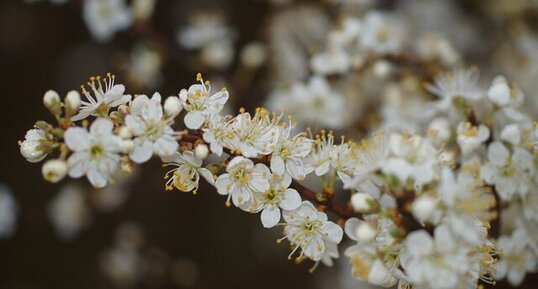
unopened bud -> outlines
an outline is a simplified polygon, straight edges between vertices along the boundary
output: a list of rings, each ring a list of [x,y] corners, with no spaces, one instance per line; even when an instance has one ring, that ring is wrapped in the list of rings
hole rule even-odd
[[[46,107],[54,114],[59,114],[61,111],[61,103],[60,98],[57,92],[53,90],[49,90],[44,94],[43,98],[43,102]]]
[[[68,115],[75,115],[79,110],[81,103],[81,99],[80,95],[77,91],[73,90],[68,92],[65,98],[65,105],[66,111]]]
[[[167,116],[173,116],[177,115],[181,112],[183,108],[181,103],[178,97],[174,96],[169,96],[165,101],[164,106],[164,110]]]
[[[208,149],[207,145],[203,144],[199,144],[201,145],[197,145],[195,149],[195,156],[201,159],[205,159],[207,157],[209,153],[209,149]]]
[[[67,174],[68,166],[66,162],[62,160],[57,159],[55,160],[50,160],[44,163],[42,167],[42,174],[45,180],[54,183],[56,183],[63,179],[66,175]]]
[[[129,140],[123,140],[122,142],[121,140],[120,146],[123,152],[125,153],[129,153],[133,150],[134,146],[133,141]]]
[[[124,127],[120,127],[118,135],[123,139],[131,139],[132,137],[132,132],[131,128],[123,126]]]
[[[365,222],[361,222],[357,227],[356,230],[356,234],[359,241],[365,242],[369,242],[373,240],[377,234],[376,230],[372,226]]]
[[[428,220],[432,220],[435,214],[437,203],[436,199],[430,196],[425,195],[418,198],[413,202],[412,207],[412,211],[413,215],[418,221],[423,222]]]
[[[34,163],[41,161],[47,154],[43,151],[39,149],[39,145],[41,145],[37,142],[31,141],[24,141],[20,143],[20,151],[24,158],[25,157],[27,161]]]
[[[352,195],[351,200],[351,204],[353,208],[356,212],[365,213],[371,212],[376,206],[376,202],[374,198],[370,195],[365,193],[356,193]]]

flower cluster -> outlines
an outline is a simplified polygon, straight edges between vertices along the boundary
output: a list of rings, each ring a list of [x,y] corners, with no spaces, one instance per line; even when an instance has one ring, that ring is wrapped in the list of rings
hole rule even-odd
[[[44,103],[55,117],[57,126],[40,120],[20,144],[23,156],[30,162],[38,162],[49,156],[55,157],[43,164],[43,175],[46,180],[57,182],[67,175],[76,178],[86,176],[94,187],[105,187],[117,170],[146,162],[153,156],[159,157],[165,165],[174,167],[165,174],[165,189],[197,193],[202,179],[226,199],[226,206],[234,206],[248,213],[260,213],[262,225],[267,228],[284,226],[284,236],[291,244],[290,260],[295,254],[297,261],[307,259],[330,266],[339,255],[338,247],[345,232],[337,223],[345,227],[346,234],[355,244],[345,250],[354,277],[373,284],[388,287],[395,285],[419,288],[476,288],[480,282],[492,283],[505,276],[513,284],[521,283],[526,273],[536,269],[538,239],[526,229],[535,226],[538,219],[535,210],[538,198],[532,189],[538,185],[534,150],[538,141],[538,133],[529,117],[518,109],[524,93],[501,77],[495,78],[487,89],[481,89],[476,70],[458,70],[440,76],[426,89],[438,98],[430,101],[428,116],[431,120],[422,134],[393,130],[379,131],[359,142],[343,139],[335,143],[333,132],[319,131],[298,132],[295,124],[283,115],[260,108],[251,114],[241,109],[237,115],[221,115],[230,93],[224,88],[213,93],[210,83],[197,74],[197,83],[162,102],[161,94],[129,96],[122,85],[114,83],[114,76],[92,78],[89,83],[91,90],[81,89],[87,100],[83,102],[77,92],[69,92],[63,102],[53,90],[45,94]],[[523,213],[513,224],[513,234],[499,236],[499,221],[505,207],[521,208]],[[300,183],[317,176],[322,182],[319,192],[310,190]],[[340,193],[339,184],[351,193],[350,202],[341,203],[332,197]],[[330,212],[339,218],[337,222],[329,221]],[[182,124],[186,128],[177,132],[174,127]]]

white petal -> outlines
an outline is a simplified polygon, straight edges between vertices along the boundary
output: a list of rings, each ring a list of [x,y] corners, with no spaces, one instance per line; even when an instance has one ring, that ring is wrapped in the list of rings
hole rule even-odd
[[[301,205],[302,200],[298,192],[294,189],[288,188],[283,193],[282,198],[279,205],[282,209],[287,210],[293,210],[297,208]]]
[[[184,120],[186,127],[190,129],[199,129],[203,124],[205,120],[205,116],[198,112],[188,112],[185,117]]]
[[[323,232],[327,234],[325,237],[332,242],[336,243],[337,245],[342,239],[343,235],[343,231],[341,227],[334,223],[329,221],[329,222],[324,223],[322,227]]]
[[[79,151],[84,150],[89,148],[91,144],[91,139],[88,133],[84,128],[78,127],[71,127],[65,132],[64,137],[66,144],[71,150],[75,151]]]
[[[279,208],[271,206],[268,206],[262,211],[261,215],[261,219],[262,223],[265,228],[271,228],[275,226],[280,220],[281,215],[280,210]]]
[[[130,158],[136,163],[143,163],[149,160],[151,157],[153,153],[152,144],[149,140],[143,140],[139,138],[138,138],[134,140],[134,146],[133,150],[129,155]]]
[[[500,142],[499,141],[495,141],[489,145],[487,153],[488,157],[488,160],[492,163],[500,166],[505,165],[508,161],[510,154],[510,153],[506,147]]]
[[[223,174],[218,177],[215,183],[216,189],[217,187],[217,192],[221,195],[227,195],[230,193],[229,190],[230,182],[230,178],[228,174]]]
[[[126,116],[125,121],[126,126],[130,128],[132,131],[132,133],[136,136],[143,134],[146,126],[146,124],[140,117],[133,114],[131,114]]]
[[[285,166],[283,158],[277,155],[273,155],[271,158],[271,164],[270,162],[271,171],[279,175],[283,175],[284,174]]]
[[[202,168],[198,170],[201,176],[209,183],[214,186],[215,186],[215,181],[213,175],[208,169]]]
[[[108,177],[105,173],[100,171],[96,166],[90,165],[90,167],[88,170],[87,175],[88,179],[93,186],[97,188],[101,188],[106,186]]]
[[[113,128],[113,123],[109,119],[99,118],[97,118],[90,127],[90,133],[94,136],[98,136],[107,135],[111,133]]]
[[[158,103],[154,101],[149,101],[146,106],[143,107],[142,112],[142,117],[147,121],[155,122],[161,120],[161,119],[163,115],[163,111],[162,106]]]
[[[68,160],[69,166],[69,176],[73,178],[78,178],[85,174],[87,170],[89,163],[89,157],[86,152],[75,152],[70,156]]]

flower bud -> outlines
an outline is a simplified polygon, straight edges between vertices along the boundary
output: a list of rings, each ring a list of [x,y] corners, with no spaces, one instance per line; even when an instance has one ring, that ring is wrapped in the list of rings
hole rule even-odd
[[[369,242],[373,240],[377,234],[376,230],[372,226],[365,222],[362,222],[357,226],[356,230],[356,234],[358,241],[365,242]]]
[[[123,126],[124,127],[120,127],[118,135],[123,139],[131,139],[132,137],[132,131],[129,127]]]
[[[129,153],[133,150],[134,146],[133,141],[129,140],[123,140],[122,142],[121,140],[120,146],[121,150],[125,153]]]
[[[24,158],[25,157],[27,161],[32,163],[36,163],[42,160],[46,157],[47,154],[43,151],[39,149],[39,143],[34,141],[24,141],[20,143],[20,151]]]
[[[378,60],[373,66],[373,72],[376,77],[381,78],[386,78],[392,71],[392,66],[388,61],[382,60]]]
[[[164,110],[167,116],[174,116],[178,114],[182,111],[183,108],[181,103],[178,97],[174,96],[169,96],[165,101],[164,106]]]
[[[351,200],[351,204],[353,208],[356,212],[364,213],[371,212],[376,206],[376,202],[374,198],[370,195],[365,193],[356,193],[352,195]]]
[[[442,143],[443,142],[448,141],[451,135],[451,131],[450,129],[451,125],[447,118],[436,118],[429,124],[428,129],[428,135],[432,141],[438,144]]]
[[[54,114],[59,114],[61,111],[61,103],[60,98],[57,92],[53,90],[49,90],[44,94],[43,98],[43,102],[46,107]]]
[[[50,160],[44,163],[42,167],[42,174],[45,180],[53,183],[57,183],[65,177],[67,173],[68,167],[67,163],[62,160],[56,159],[54,160]]]
[[[77,114],[81,104],[81,99],[80,95],[77,91],[73,90],[68,92],[66,96],[64,102],[65,102],[65,106],[68,115],[72,115]]]
[[[501,139],[510,143],[513,145],[517,145],[520,143],[521,139],[521,132],[517,124],[508,124],[502,129],[500,137]]]
[[[496,104],[502,106],[507,105],[510,100],[510,88],[505,78],[501,76],[497,76],[493,81],[493,83],[489,89],[487,94],[489,99]]]
[[[208,156],[209,152],[208,146],[204,144],[199,144],[201,145],[197,145],[195,149],[195,156],[201,159],[205,159]]]
[[[413,202],[412,207],[412,211],[413,215],[418,221],[423,222],[428,220],[432,220],[435,215],[437,204],[436,199],[430,196],[425,195],[418,198]]]

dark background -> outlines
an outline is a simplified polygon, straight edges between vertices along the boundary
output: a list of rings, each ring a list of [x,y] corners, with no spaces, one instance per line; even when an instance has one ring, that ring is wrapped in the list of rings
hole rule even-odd
[[[18,0],[0,0],[0,62],[1,100],[0,182],[10,187],[20,206],[17,232],[12,238],[0,241],[0,288],[13,289],[21,288],[90,289],[114,287],[99,270],[99,257],[103,249],[112,246],[116,226],[126,221],[133,221],[141,225],[145,232],[147,245],[163,249],[170,259],[188,258],[198,266],[199,278],[193,288],[310,288],[314,280],[308,272],[309,264],[298,266],[287,260],[288,248],[284,243],[278,245],[274,242],[282,234],[279,228],[268,231],[263,229],[258,215],[249,215],[235,208],[226,208],[223,200],[212,188],[202,187],[197,195],[175,191],[165,192],[162,177],[165,171],[157,161],[146,164],[136,182],[130,186],[130,198],[120,209],[111,213],[94,215],[92,225],[72,241],[66,242],[59,239],[47,216],[46,206],[62,185],[46,183],[41,177],[41,165],[28,163],[19,153],[18,142],[37,119],[53,120],[42,104],[42,94],[49,89],[55,89],[63,97],[68,90],[76,89],[92,75],[114,72],[120,84],[124,78],[120,72],[114,70],[114,51],[130,47],[132,36],[129,32],[119,33],[111,43],[101,44],[92,41],[82,20],[80,8],[74,3],[56,7],[46,1],[31,5]],[[223,9],[230,9],[235,17],[230,18],[232,26],[241,28],[239,44],[259,36],[260,27],[268,10],[267,4],[260,1],[224,1]],[[158,1],[154,17],[156,28],[173,41],[177,25],[185,21],[189,6],[211,7],[209,1]],[[194,81],[195,72],[184,66],[181,56],[175,59],[166,59],[163,68],[165,78],[159,90],[163,95],[174,95]],[[135,287],[144,288],[180,288],[167,279],[156,284],[142,283]],[[250,94],[248,102],[255,103],[258,96]]]

